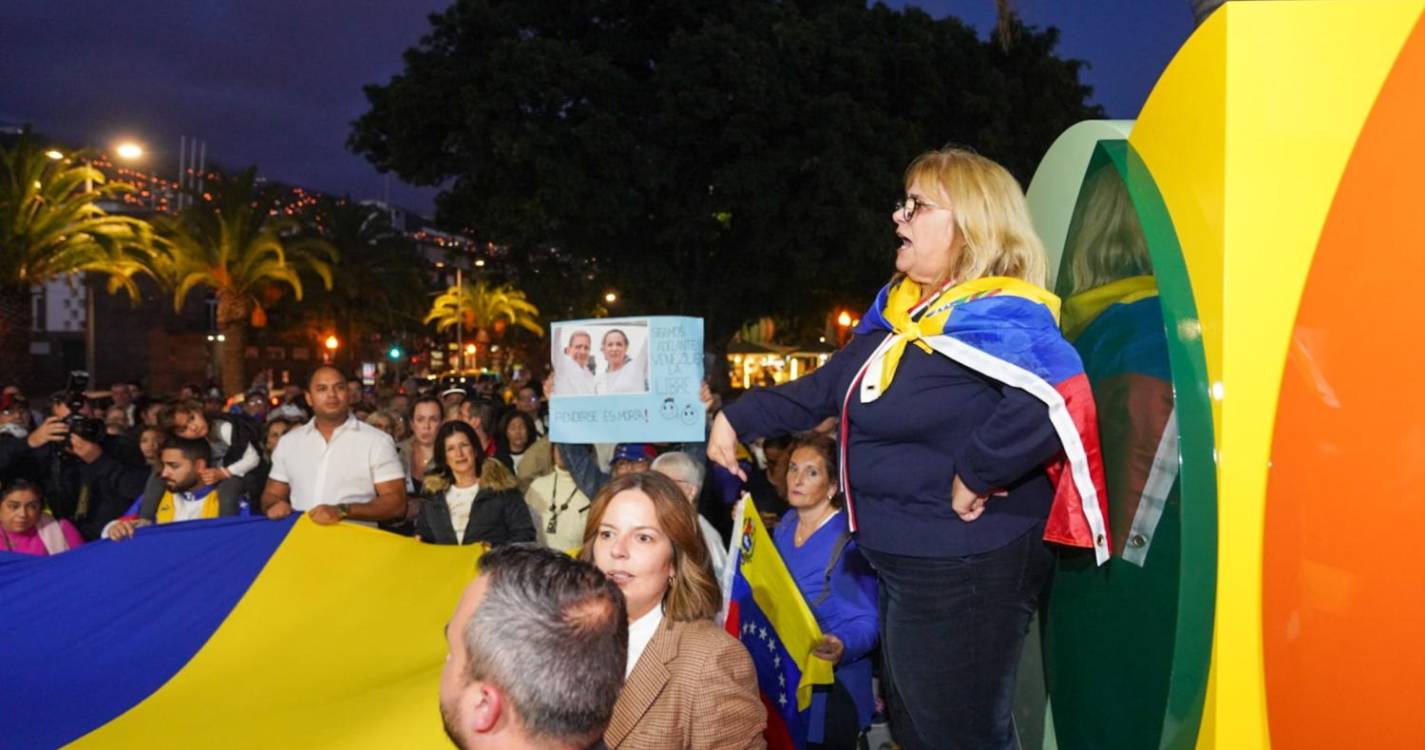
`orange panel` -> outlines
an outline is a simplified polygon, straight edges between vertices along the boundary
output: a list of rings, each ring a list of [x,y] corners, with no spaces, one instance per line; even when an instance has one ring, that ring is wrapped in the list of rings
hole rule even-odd
[[[1425,30],[1418,23],[1386,82],[1357,143],[1327,220],[1299,309],[1282,384],[1268,488],[1264,548],[1263,627],[1269,727],[1273,748],[1425,747],[1425,550],[1419,538],[1425,529],[1425,306],[1420,288],[1425,275]]]

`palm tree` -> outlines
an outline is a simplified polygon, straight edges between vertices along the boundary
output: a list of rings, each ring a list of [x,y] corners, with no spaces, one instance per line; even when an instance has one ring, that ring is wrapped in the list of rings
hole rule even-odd
[[[332,269],[334,282],[331,291],[311,298],[314,313],[327,321],[337,321],[339,338],[350,343],[348,350],[354,353],[360,342],[368,342],[375,333],[396,338],[421,326],[421,315],[427,304],[425,264],[409,240],[393,228],[385,211],[346,200],[322,199],[309,217],[311,231],[335,247],[341,259]]]
[[[522,328],[542,338],[544,330],[539,321],[539,310],[527,300],[524,292],[509,285],[491,286],[483,281],[465,283],[459,287],[452,286],[436,298],[424,320],[426,324],[435,323],[437,332],[444,332],[458,325],[466,331],[474,332],[478,342],[489,342],[491,331],[499,337],[510,324]]]
[[[216,194],[210,201],[206,196],[177,216],[159,219],[159,227],[169,246],[169,256],[161,266],[160,275],[174,290],[175,310],[180,309],[189,293],[197,286],[210,288],[217,296],[217,325],[225,339],[220,360],[223,390],[229,394],[241,392],[245,386],[242,365],[246,330],[249,323],[259,328],[267,323],[263,305],[278,298],[284,285],[300,300],[303,295],[302,272],[314,273],[329,290],[332,285],[332,265],[337,259],[337,251],[325,240],[303,234],[299,220],[276,213],[275,192],[258,184],[255,166],[231,177],[218,176]]]
[[[94,203],[133,190],[124,183],[107,183],[101,171],[80,162],[83,154],[67,159],[51,158],[27,131],[8,149],[0,149],[0,355],[12,377],[24,381],[29,371],[29,335],[33,323],[29,287],[68,274],[92,272],[107,276],[109,293],[124,290],[136,303],[141,297],[134,278],[148,272],[157,250],[151,225],[133,217],[109,215]]]
[[[1008,51],[1013,45],[1018,36],[1019,20],[1017,13],[1014,7],[1014,0],[995,0],[997,22],[995,32],[996,39],[1003,50]]]

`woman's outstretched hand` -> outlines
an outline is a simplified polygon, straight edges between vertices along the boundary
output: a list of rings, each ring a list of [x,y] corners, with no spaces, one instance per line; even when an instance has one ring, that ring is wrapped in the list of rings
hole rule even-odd
[[[739,465],[736,456],[737,436],[734,429],[723,413],[719,413],[714,420],[707,441],[707,457],[746,483],[747,478],[745,473]]]

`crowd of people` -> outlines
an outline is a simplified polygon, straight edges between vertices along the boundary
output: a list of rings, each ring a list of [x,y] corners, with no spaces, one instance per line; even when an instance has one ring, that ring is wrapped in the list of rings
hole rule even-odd
[[[835,684],[815,748],[853,748],[878,714],[887,714],[902,748],[1011,748],[1014,671],[1028,625],[1050,576],[1053,556],[1043,537],[1053,491],[1042,465],[1060,449],[1043,402],[910,340],[886,363],[887,333],[859,330],[845,349],[809,376],[780,387],[752,390],[727,405],[704,383],[709,432],[706,443],[577,445],[549,441],[546,386],[520,374],[502,387],[487,383],[437,392],[413,383],[382,394],[329,365],[275,394],[258,388],[232,401],[194,386],[168,398],[145,395],[134,382],[115,383],[106,391],[55,393],[41,414],[12,386],[0,398],[0,550],[53,555],[98,539],[126,541],[148,525],[236,515],[282,518],[304,512],[317,524],[363,523],[434,544],[492,546],[447,631],[451,654],[440,690],[447,731],[458,745],[643,748],[763,748],[767,716],[745,646],[715,624],[737,497],[751,492],[798,587],[824,633],[812,654],[834,664]],[[962,150],[926,154],[907,171],[906,196],[891,215],[900,239],[893,280],[878,300],[894,336],[917,324],[895,305],[925,311],[960,283],[1001,277],[1043,286],[1044,261],[1016,182],[1000,166]],[[884,397],[851,399],[873,360]],[[577,364],[594,342],[587,333],[573,335],[568,357]],[[613,332],[602,343],[612,363],[625,354]]]

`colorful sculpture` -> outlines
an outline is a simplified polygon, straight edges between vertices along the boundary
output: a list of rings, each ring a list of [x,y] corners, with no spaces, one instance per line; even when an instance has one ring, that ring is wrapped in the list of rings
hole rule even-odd
[[[1425,747],[1425,548],[1415,537],[1425,525],[1425,306],[1416,287],[1425,274],[1425,1],[1226,3],[1195,32],[1164,73],[1136,122],[1085,123],[1068,130],[1051,149],[1030,187],[1029,200],[1058,271],[1067,334],[1083,355],[1100,402],[1114,534],[1124,542],[1106,567],[1065,556],[1050,603],[1044,647],[1054,725],[1045,745],[1063,748]]]

